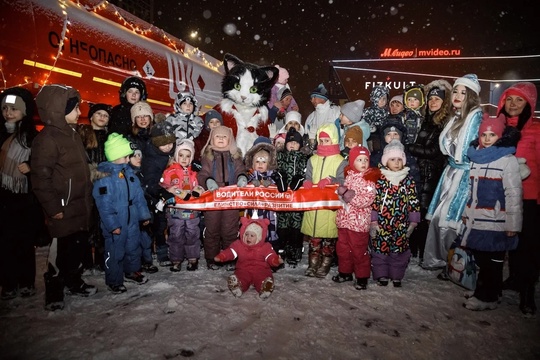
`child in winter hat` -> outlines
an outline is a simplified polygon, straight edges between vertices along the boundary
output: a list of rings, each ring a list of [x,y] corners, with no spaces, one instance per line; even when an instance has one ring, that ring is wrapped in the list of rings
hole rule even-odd
[[[133,123],[135,123],[135,118],[138,116],[149,116],[152,120],[154,119],[154,115],[152,109],[149,104],[145,101],[140,101],[132,105],[130,112],[131,112],[131,118]]]
[[[341,126],[344,132],[340,132],[340,148],[346,152],[347,146],[345,146],[346,137],[345,134],[351,129],[355,127],[361,131],[363,137],[353,146],[360,145],[367,145],[367,141],[371,131],[369,125],[362,117],[365,103],[362,99],[344,104],[341,108],[341,113],[338,120],[340,124],[335,123],[338,127]]]
[[[401,94],[395,96],[391,98],[390,103],[390,113],[391,115],[395,115],[401,113],[404,109],[403,95]]]
[[[342,106],[341,107],[341,112],[342,116],[344,116],[348,119],[353,123],[358,123],[362,117],[365,104],[365,101],[361,100],[355,100],[357,101],[349,102],[347,103]]]
[[[168,144],[175,143],[176,138],[174,132],[172,125],[168,121],[164,121],[159,123],[152,127],[150,132],[151,138],[151,142],[157,147],[163,146]]]
[[[406,165],[406,156],[404,150],[404,146],[399,140],[395,139],[390,142],[390,143],[386,145],[383,151],[383,155],[381,160],[381,164],[387,168],[388,160],[395,158],[402,159],[403,164],[401,165]]]
[[[351,127],[345,132],[344,139],[344,146],[349,149],[359,145],[363,145],[364,139],[363,131],[360,127],[354,126],[355,127]]]
[[[268,226],[268,219],[249,219],[243,216],[241,220],[240,239],[233,242],[227,249],[223,250],[213,258],[215,262],[225,262],[237,259],[235,274],[228,277],[228,286],[230,290],[235,297],[239,297],[253,285],[258,293],[260,298],[264,300],[269,297],[274,289],[274,281],[271,268],[278,266],[284,262],[273,249],[270,243],[264,241]]]
[[[480,125],[478,135],[479,139],[482,138],[483,133],[487,132],[491,132],[499,139],[501,138],[504,130],[506,126],[506,120],[503,115],[499,115],[499,117],[493,118],[485,116]],[[484,141],[480,141],[479,145],[482,149],[484,147],[483,142]]]
[[[134,153],[132,144],[125,138],[121,135],[117,133],[113,133],[108,136],[107,140],[104,145],[105,155],[108,161],[113,162],[117,160],[130,155]]]
[[[287,133],[285,139],[285,145],[286,147],[288,143],[293,142],[297,142],[299,146],[297,147],[299,148],[294,150],[298,150],[303,147],[303,138],[301,134],[293,128],[291,128]]]

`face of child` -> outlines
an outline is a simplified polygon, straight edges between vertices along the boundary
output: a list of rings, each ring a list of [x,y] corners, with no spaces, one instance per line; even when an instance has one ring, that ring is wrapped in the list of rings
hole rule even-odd
[[[112,162],[112,163],[117,164],[126,164],[130,161],[130,157],[129,155],[120,158],[113,161]]]
[[[109,120],[109,113],[104,110],[98,110],[93,114],[91,119],[90,119],[92,127],[95,129],[101,129],[105,128],[108,124]]]
[[[193,112],[194,108],[193,102],[185,100],[180,106],[180,110],[181,109],[183,113],[190,114]]]
[[[221,124],[220,120],[216,118],[209,119],[208,126],[210,130],[217,127],[221,125]]]
[[[135,117],[135,124],[140,128],[147,128],[150,126],[151,120],[151,116],[147,115],[140,115]]]
[[[258,157],[254,159],[253,168],[254,170],[263,173],[261,172],[265,172],[269,169],[268,168],[267,158],[263,157]]]
[[[487,148],[491,146],[499,139],[498,135],[491,131],[486,131],[481,134],[480,139],[480,143],[481,143],[483,147]]]
[[[388,159],[387,164],[387,168],[392,171],[398,171],[403,169],[404,167],[402,158],[398,157],[394,157],[396,158],[392,158]]]
[[[251,246],[255,245],[261,241],[257,238],[257,237],[256,233],[251,231],[245,231],[244,234],[243,238],[243,242],[249,246]]]
[[[177,162],[182,166],[185,168],[186,168],[190,165],[191,157],[191,153],[189,150],[183,149],[179,151],[177,157]]]
[[[385,136],[384,138],[387,144],[388,143],[389,143],[394,139],[400,140],[400,136],[398,132],[393,131],[389,131]]]
[[[340,121],[340,124],[343,125],[348,125],[352,124],[352,121],[346,116],[342,113],[341,112],[339,117]]]
[[[324,138],[319,138],[319,145],[332,145],[332,141],[331,139],[327,137],[322,137]]]
[[[286,109],[289,107],[292,101],[293,97],[291,95],[287,95],[286,97],[281,100],[282,107]]]
[[[69,114],[65,115],[65,119],[68,124],[77,124],[78,119],[81,113],[79,106],[79,104],[78,103],[75,107]]]
[[[505,109],[509,116],[512,117],[519,116],[522,112],[527,103],[525,99],[519,96],[515,95],[508,95],[505,101]]]
[[[129,157],[129,161],[131,165],[138,168],[139,167],[141,167],[142,159],[142,155],[139,153],[135,153],[133,156]]]
[[[457,109],[461,109],[466,98],[466,87],[462,85],[458,85],[453,88],[452,93],[452,105]]]
[[[169,144],[162,145],[158,147],[159,150],[164,153],[167,153],[171,151],[174,145],[173,143],[169,143]]]
[[[428,101],[428,107],[431,112],[439,111],[442,106],[444,100],[437,96],[431,96]]]
[[[283,138],[279,138],[274,142],[274,146],[275,146],[277,151],[283,150],[285,147],[285,140]]]
[[[393,116],[394,115],[398,114],[404,110],[404,107],[402,103],[394,100],[390,104],[390,112]]]
[[[387,99],[386,96],[384,96],[380,98],[377,103],[378,107],[381,108],[385,107],[387,103]]]
[[[407,98],[407,106],[411,109],[417,109],[420,105],[420,100],[414,97],[411,97]]]
[[[226,148],[229,144],[229,136],[227,135],[215,134],[217,135],[214,135],[213,143],[213,147],[216,149],[222,149]]]
[[[354,139],[350,137],[348,138],[346,138],[344,144],[346,148],[352,149],[354,147],[359,145],[359,143]]]
[[[7,123],[9,122],[13,123],[22,120],[23,116],[23,112],[5,103],[2,107],[2,114]]]
[[[290,128],[294,128],[296,131],[300,131],[300,124],[296,121],[292,120],[288,122],[287,123],[284,129],[288,131]]]
[[[131,88],[127,90],[126,95],[126,99],[130,104],[134,104],[140,100],[141,96],[140,91],[136,88]]]
[[[298,151],[300,148],[300,144],[298,142],[294,141],[289,141],[286,145],[286,150],[289,151]]]
[[[369,167],[369,160],[367,156],[365,155],[358,155],[354,162],[354,166],[357,171],[362,172],[366,171]]]

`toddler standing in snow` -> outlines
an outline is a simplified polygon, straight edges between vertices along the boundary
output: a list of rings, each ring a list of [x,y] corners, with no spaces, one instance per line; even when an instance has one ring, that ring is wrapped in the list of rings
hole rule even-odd
[[[374,280],[381,286],[386,286],[391,278],[395,287],[400,287],[411,253],[409,249],[409,238],[420,219],[420,212],[415,183],[409,174],[409,168],[403,166],[407,164],[403,144],[397,140],[392,140],[384,149],[381,171],[382,175],[376,184],[377,193],[372,206],[370,234],[372,241],[372,271]]]

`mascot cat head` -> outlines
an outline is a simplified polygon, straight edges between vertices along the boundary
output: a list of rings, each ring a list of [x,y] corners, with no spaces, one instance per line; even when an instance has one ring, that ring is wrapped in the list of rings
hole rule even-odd
[[[278,79],[279,71],[275,66],[262,67],[252,64],[243,62],[232,54],[226,54],[224,58],[224,63],[225,75],[222,82],[222,93],[224,97],[239,105],[249,107],[258,107],[262,106],[268,102],[271,89]]]

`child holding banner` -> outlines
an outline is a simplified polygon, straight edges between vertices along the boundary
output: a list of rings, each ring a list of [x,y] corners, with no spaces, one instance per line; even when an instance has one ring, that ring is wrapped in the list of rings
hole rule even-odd
[[[201,159],[202,168],[197,177],[198,183],[212,191],[224,186],[235,185],[242,187],[247,186],[247,179],[241,151],[237,147],[232,130],[224,125],[212,129],[207,143],[202,152]],[[239,210],[212,210],[204,213],[206,229],[203,245],[208,269],[216,270],[220,267],[215,263],[214,258],[221,250],[226,248],[237,239],[239,227]]]
[[[309,265],[305,273],[306,276],[324,278],[329,272],[334,256],[335,246],[338,235],[336,223],[336,210],[322,210],[305,211],[302,223],[301,232],[309,237]],[[306,171],[306,179],[303,184],[305,189],[311,189],[315,183],[319,189],[324,189],[326,185],[337,184],[342,185],[344,180],[344,170],[346,163],[340,153],[338,133],[334,123],[321,125],[317,132],[318,145],[316,153],[308,160]]]

